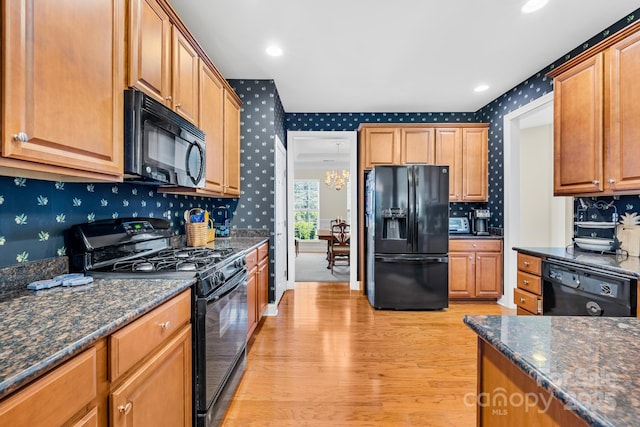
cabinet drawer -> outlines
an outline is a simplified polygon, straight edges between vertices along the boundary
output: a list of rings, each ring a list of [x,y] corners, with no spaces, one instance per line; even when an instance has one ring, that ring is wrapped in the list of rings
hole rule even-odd
[[[22,390],[14,394],[0,403],[0,425],[5,426],[45,427],[62,425],[87,405],[97,394],[96,353],[95,347],[80,354]]]
[[[246,254],[246,267],[249,271],[250,270],[257,265],[258,257],[258,251],[259,250],[255,249],[248,252]]]
[[[541,260],[539,257],[518,253],[518,269],[533,274],[540,276],[541,274]]]
[[[477,251],[488,252],[500,252],[502,248],[502,241],[498,240],[480,239],[470,240],[451,239],[449,242],[449,252],[473,252]]]
[[[542,301],[540,296],[531,293],[520,289],[515,288],[514,291],[514,300],[517,306],[522,308],[533,314],[537,314],[541,313],[542,309]]]
[[[177,296],[110,336],[110,380],[114,381],[134,365],[142,360],[155,348],[169,338],[184,325],[190,323],[191,311],[191,302],[190,289]]]
[[[519,306],[517,306],[516,314],[519,315],[529,315],[527,316],[535,315],[535,314],[528,311],[524,309]]]
[[[517,271],[517,287],[538,295],[542,295],[542,281],[541,277],[530,274],[522,271]]]
[[[258,249],[258,260],[261,260],[267,257],[269,248],[268,244],[262,244]]]

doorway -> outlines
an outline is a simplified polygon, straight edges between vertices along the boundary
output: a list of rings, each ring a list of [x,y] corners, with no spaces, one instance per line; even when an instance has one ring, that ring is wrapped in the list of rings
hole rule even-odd
[[[572,233],[573,197],[553,197],[553,92],[541,97],[527,105],[504,116],[504,295],[498,302],[506,307],[515,308],[513,300],[513,290],[517,281],[517,254],[512,247],[564,247],[570,242]]]
[[[287,225],[288,243],[290,248],[301,247],[300,242],[296,246],[295,229],[295,216],[296,212],[294,187],[296,176],[304,176],[317,182],[318,190],[326,191],[325,172],[331,170],[348,170],[350,179],[341,190],[332,189],[333,192],[342,191],[350,208],[345,208],[342,216],[351,227],[350,242],[350,257],[351,263],[345,276],[351,289],[360,290],[357,280],[357,199],[357,185],[356,181],[357,173],[357,133],[353,131],[331,131],[327,132],[309,131],[287,131],[287,181],[288,193]],[[288,252],[288,262],[289,270],[287,285],[287,289],[295,289],[296,273],[296,249]],[[316,241],[317,249],[319,253],[321,262],[320,267],[330,274],[330,270],[326,268],[326,241]],[[318,228],[324,227],[329,228],[333,213],[326,218],[318,217],[315,227],[316,233]]]

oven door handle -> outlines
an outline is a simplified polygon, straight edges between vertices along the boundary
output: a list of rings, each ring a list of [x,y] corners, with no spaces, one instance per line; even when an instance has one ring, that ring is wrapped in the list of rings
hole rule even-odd
[[[247,281],[247,270],[243,269],[241,273],[237,274],[210,295],[205,298],[208,303],[217,301],[235,290],[240,286]]]

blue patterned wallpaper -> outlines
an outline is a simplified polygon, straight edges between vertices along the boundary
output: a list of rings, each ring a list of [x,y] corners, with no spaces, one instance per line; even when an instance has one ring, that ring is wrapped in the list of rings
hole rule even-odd
[[[110,218],[127,217],[149,217],[164,218],[170,221],[175,234],[184,234],[183,212],[187,209],[199,207],[209,210],[214,218],[222,218],[226,212],[230,217],[235,210],[236,201],[225,199],[212,199],[195,196],[181,196],[156,193],[156,187],[123,183],[106,184],[102,183],[88,184],[57,182],[8,177],[0,177],[0,267],[22,262],[67,255],[63,232],[75,224]],[[214,209],[222,205],[226,209]]]

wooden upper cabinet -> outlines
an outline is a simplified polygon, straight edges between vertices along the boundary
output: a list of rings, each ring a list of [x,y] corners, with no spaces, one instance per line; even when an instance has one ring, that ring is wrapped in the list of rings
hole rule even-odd
[[[167,106],[171,108],[171,30],[172,26],[168,15],[155,0],[134,0],[130,1],[129,42],[128,61],[129,67],[128,84],[143,91],[148,95]]]
[[[123,170],[123,136],[124,4],[123,0],[98,0],[87,2],[62,0],[53,2],[2,1],[2,134],[0,166],[29,171],[58,174],[63,177],[100,179],[112,181],[122,180]]]
[[[462,201],[486,201],[488,198],[488,128],[462,128]]]
[[[435,142],[435,128],[400,128],[401,154],[401,164],[421,163],[424,164],[434,164]]]
[[[224,116],[224,158],[225,162],[224,167],[225,181],[224,194],[231,196],[240,196],[240,105],[234,94],[225,89]]]
[[[395,165],[400,164],[400,159],[399,130],[394,127],[383,128],[377,127],[363,129],[363,153],[364,159],[363,164],[365,169],[370,169],[374,166],[379,165]]]
[[[198,54],[179,30],[173,26],[172,61],[172,93],[173,109],[186,119],[199,126],[198,118],[199,90],[198,80],[199,70],[199,61]]]
[[[462,133],[460,128],[437,128],[435,136],[435,164],[440,165],[449,165],[449,197],[450,201],[458,201],[462,199]]]
[[[640,190],[640,123],[640,84],[638,79],[640,75],[640,33],[635,33],[610,47],[606,53],[606,61],[609,73],[607,86],[610,103],[608,107],[609,143],[605,165],[605,174],[606,184],[614,191]]]
[[[129,86],[137,88],[175,111],[198,126],[199,85],[199,60],[197,51],[179,29],[173,25],[168,13],[156,0],[131,0],[130,5],[129,38],[129,73],[128,80]]]
[[[554,82],[554,195],[560,195],[599,192],[603,191],[603,54],[601,53],[557,76]]]
[[[224,160],[225,156],[224,145],[224,129],[223,125],[224,111],[224,85],[214,71],[201,60],[200,63],[200,97],[199,118],[200,128],[205,132],[206,144],[206,188],[214,192],[222,193],[223,189],[224,175]]]
[[[554,195],[578,195],[582,194],[609,195],[620,193],[637,193],[640,189],[640,158],[637,154],[640,150],[640,105],[637,101],[640,96],[640,85],[637,77],[640,72],[640,23],[635,23],[611,36],[549,73],[554,80]]]

